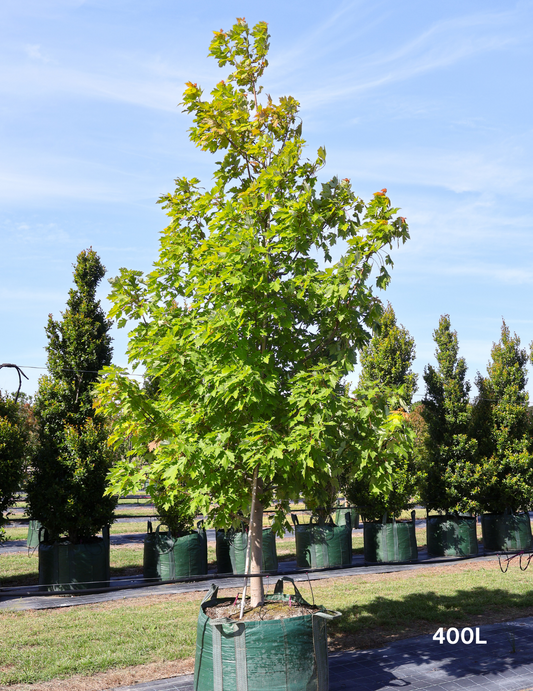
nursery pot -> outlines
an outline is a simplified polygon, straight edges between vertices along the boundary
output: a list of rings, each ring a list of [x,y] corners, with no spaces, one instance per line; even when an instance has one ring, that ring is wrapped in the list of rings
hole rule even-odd
[[[216,529],[216,550],[217,572],[219,574],[228,574],[233,573],[232,565],[230,555],[230,540],[233,531],[226,531],[222,529]]]
[[[145,579],[169,580],[207,574],[207,542],[206,531],[198,525],[198,529],[176,539],[168,532],[160,532],[161,524],[157,526],[155,532],[152,531],[152,524],[150,520],[147,525],[147,533],[144,540],[143,575]]]
[[[102,530],[103,538],[94,537],[82,543],[74,544],[67,540],[53,542],[41,541],[38,546],[39,564],[39,584],[43,590],[54,591],[69,591],[105,587],[109,586],[110,573],[109,526]]]
[[[350,515],[351,525],[352,529],[359,529],[359,515],[355,507],[339,507],[336,509],[335,520],[335,524],[338,526],[342,526],[346,524],[346,515]]]
[[[233,573],[238,574],[246,574],[246,556],[248,541],[248,531],[239,532],[235,531],[231,531],[228,537],[230,559]],[[270,528],[264,528],[262,535],[262,571],[266,573],[277,573],[278,567],[278,562],[276,548],[275,535]]]
[[[481,515],[482,534],[484,547],[486,551],[513,551],[526,550],[530,548],[532,540],[532,536],[530,519],[528,513],[517,514],[507,513],[502,514],[485,514]]]
[[[301,568],[318,568],[344,566],[351,565],[352,561],[352,531],[349,514],[347,512],[345,525],[337,526],[332,522],[328,524],[322,523],[299,524],[297,516],[293,513],[292,518],[294,525],[296,546],[297,566]]]
[[[435,516],[428,516],[426,521],[427,543],[428,553],[433,556],[444,556],[465,557],[476,556],[478,552],[478,544],[476,530],[476,518],[471,516],[439,515]]]
[[[327,640],[327,622],[341,614],[317,607],[313,613],[290,618],[269,620],[235,620],[227,618],[210,619],[204,611],[218,603],[232,603],[235,598],[217,598],[218,587],[213,584],[202,602],[198,619],[194,681],[194,691],[328,691],[329,680]],[[266,601],[288,601],[290,596],[292,603],[310,605],[303,598],[290,578],[286,577],[278,580],[273,594],[265,597]],[[284,580],[293,583],[295,594],[291,596],[283,593]]]
[[[418,560],[418,553],[416,541],[414,510],[411,522],[397,522],[393,519],[392,523],[386,523],[386,516],[382,522],[364,522],[364,557],[366,562],[380,563],[387,562],[406,562]]]
[[[42,526],[40,522],[34,519],[30,519],[28,526],[27,545],[28,549],[36,549],[39,544],[39,531]]]

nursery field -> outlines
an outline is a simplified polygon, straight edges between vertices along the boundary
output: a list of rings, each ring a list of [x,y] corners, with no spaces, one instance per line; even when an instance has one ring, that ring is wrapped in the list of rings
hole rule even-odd
[[[52,680],[68,679],[69,691],[100,689],[192,671],[197,614],[202,593],[133,598],[100,604],[35,611],[3,611],[0,615],[0,639],[17,645],[3,645],[0,650],[0,685],[35,684]],[[312,594],[307,583],[300,587],[305,598],[341,612],[343,616],[330,624],[330,649],[354,649],[380,646],[397,639],[434,632],[441,626],[469,627],[533,615],[533,591],[530,574],[513,567],[503,575],[496,561],[463,563],[400,573],[368,575],[360,572],[351,577],[314,581]],[[237,592],[227,590],[220,593],[233,596]],[[131,555],[124,556],[125,567]]]

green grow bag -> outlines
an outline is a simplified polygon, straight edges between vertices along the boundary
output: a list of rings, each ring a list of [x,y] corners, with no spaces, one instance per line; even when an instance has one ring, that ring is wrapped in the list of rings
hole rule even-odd
[[[335,526],[332,522],[328,524],[309,523],[300,525],[297,516],[292,514],[295,531],[297,566],[301,568],[315,568],[334,567],[352,565],[352,531],[349,514],[346,514],[346,524],[341,526]]]
[[[40,542],[38,546],[39,564],[39,585],[42,590],[55,591],[61,591],[82,590],[94,588],[109,587],[110,574],[109,526],[103,529],[103,538],[93,537],[87,542],[79,544],[73,544],[67,540],[52,542]]]
[[[28,527],[27,544],[28,549],[36,549],[39,544],[39,532],[42,526],[40,522],[34,519],[30,519]]]
[[[230,542],[232,531],[227,532],[222,529],[216,529],[216,550],[217,572],[219,574],[229,574],[233,573],[232,565],[230,555]]]
[[[418,554],[415,530],[414,511],[412,521],[398,523],[394,519],[392,523],[383,522],[364,522],[364,557],[366,562],[380,563],[389,562],[406,562],[418,560]]]
[[[231,532],[228,537],[230,558],[233,572],[235,574],[245,574],[246,566],[246,553],[248,542],[248,533],[244,531],[242,532]],[[278,567],[278,561],[276,549],[275,535],[270,528],[264,528],[262,539],[263,543],[262,558],[262,571],[266,573],[277,573]]]
[[[335,524],[338,526],[342,526],[346,524],[346,515],[349,513],[351,522],[352,529],[359,529],[359,515],[356,508],[352,507],[339,507],[336,509],[335,520]]]
[[[194,681],[194,691],[327,691],[329,686],[328,652],[327,647],[327,621],[341,615],[318,607],[312,614],[277,620],[241,621],[226,618],[210,619],[203,610],[218,603],[232,603],[234,598],[217,598],[218,588],[213,584],[202,602],[198,619]],[[289,600],[289,595],[283,593],[283,581],[291,581],[294,586],[295,594],[291,596],[293,602],[308,605],[290,578],[285,577],[277,581],[274,594],[265,596],[267,601]]]
[[[152,533],[152,525],[150,520],[147,526],[147,534],[144,540],[143,571],[144,578],[155,580],[170,580],[208,574],[207,555],[207,538],[205,529],[201,528],[181,537],[175,538],[168,532],[160,532],[161,525],[157,526],[156,531]]]
[[[428,516],[426,523],[427,545],[428,553],[433,556],[444,556],[469,557],[478,555],[478,544],[476,530],[476,518],[471,516],[439,515],[437,516]]]
[[[516,514],[507,514],[485,514],[481,515],[482,534],[484,547],[486,551],[514,551],[527,550],[531,547],[532,537],[530,518],[528,513]]]

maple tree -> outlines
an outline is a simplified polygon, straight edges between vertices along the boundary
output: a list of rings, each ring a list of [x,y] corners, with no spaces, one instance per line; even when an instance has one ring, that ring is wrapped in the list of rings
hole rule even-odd
[[[250,522],[251,573],[261,572],[263,510],[270,505],[275,507],[274,531],[283,532],[290,501],[316,492],[349,468],[367,466],[374,488],[386,492],[394,466],[394,449],[406,443],[403,417],[381,409],[379,428],[368,434],[368,416],[377,405],[372,398],[355,400],[338,388],[353,367],[357,350],[368,341],[383,309],[371,286],[373,269],[378,287],[385,288],[390,279],[390,247],[409,238],[407,226],[382,189],[367,204],[354,193],[349,180],[334,178],[320,185],[317,175],[325,163],[326,151],[320,147],[315,160],[303,160],[302,123],[298,115],[299,103],[291,96],[274,101],[258,84],[268,64],[269,34],[264,21],[251,28],[242,18],[228,31],[215,32],[209,51],[221,67],[229,65],[233,71],[206,96],[197,84],[188,82],[182,102],[193,120],[189,139],[203,151],[219,154],[213,185],[205,190],[198,179],[177,178],[175,191],[160,198],[171,220],[161,237],[159,257],[150,273],[124,269],[112,282],[112,315],[121,327],[134,320],[128,347],[129,362],[158,380],[158,392],[152,398],[120,368],[107,368],[99,387],[99,409],[115,418],[114,441],[130,436],[133,452],[111,471],[111,492],[143,485],[152,475],[165,484],[170,502],[186,491],[193,507],[223,527]],[[263,600],[262,579],[252,578],[252,605]],[[339,243],[346,249],[340,259],[333,262],[332,248]],[[384,453],[376,458],[373,445],[379,436]]]

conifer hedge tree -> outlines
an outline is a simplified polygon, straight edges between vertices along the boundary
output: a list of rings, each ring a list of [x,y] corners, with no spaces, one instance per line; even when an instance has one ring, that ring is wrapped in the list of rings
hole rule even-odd
[[[474,431],[479,445],[480,461],[479,467],[470,471],[476,473],[476,501],[482,511],[492,513],[528,511],[533,503],[533,459],[532,426],[528,410],[529,398],[525,388],[527,381],[526,366],[529,358],[526,350],[520,347],[520,339],[515,333],[512,337],[508,327],[503,320],[500,342],[493,344],[490,361],[487,367],[487,377],[477,376],[476,385],[479,391],[475,404],[473,414]]]
[[[393,306],[388,302],[379,321],[379,328],[370,341],[360,352],[361,371],[358,386],[362,387],[376,384],[380,387],[395,389],[402,387],[402,399],[407,407],[411,406],[412,399],[418,388],[417,380],[419,376],[411,370],[416,355],[414,339],[403,325],[398,326]]]
[[[392,306],[389,302],[381,317],[378,328],[367,345],[361,349],[360,358],[362,366],[356,396],[364,395],[364,390],[374,386],[384,398],[392,409],[402,410],[402,414],[406,415],[417,387],[417,375],[411,370],[415,355],[415,345],[414,340],[405,327],[397,325],[396,316]],[[390,492],[377,494],[372,492],[370,479],[364,470],[360,471],[355,478],[350,478],[345,485],[345,494],[350,504],[356,506],[365,519],[370,520],[381,521],[385,513],[389,519],[398,518],[403,511],[411,507],[416,489],[415,472],[412,453],[398,455]]]
[[[387,248],[408,238],[407,226],[382,189],[367,204],[354,194],[348,179],[319,182],[316,176],[325,163],[325,150],[320,148],[316,160],[303,159],[302,124],[294,97],[282,97],[278,102],[263,93],[259,82],[268,64],[269,35],[264,21],[251,28],[241,19],[228,31],[215,32],[208,54],[232,71],[206,96],[197,84],[188,82],[182,105],[194,117],[189,139],[203,151],[219,154],[212,187],[204,189],[198,179],[177,178],[175,191],[160,199],[172,221],[162,234],[159,258],[150,274],[124,269],[112,283],[113,316],[121,327],[133,319],[128,348],[130,364],[159,379],[159,391],[152,398],[118,368],[109,368],[99,388],[100,408],[115,418],[114,441],[131,434],[133,447],[131,456],[111,471],[112,492],[139,486],[152,476],[166,483],[171,495],[183,482],[196,510],[225,528],[249,516],[252,574],[261,570],[263,508],[275,504],[274,530],[283,531],[290,501],[326,485],[349,465],[366,465],[376,488],[385,492],[394,463],[389,447],[405,443],[402,416],[383,413],[371,441],[382,440],[383,454],[378,460],[362,432],[374,406],[341,393],[339,386],[381,312],[381,302],[373,295],[370,274],[376,266],[378,285],[386,287],[392,262]],[[252,578],[252,606],[263,600],[262,579]],[[331,248],[341,240],[347,248],[342,260],[332,262]]]
[[[96,295],[97,286],[105,274],[105,269],[95,251],[91,248],[78,254],[74,272],[75,288],[70,290],[66,310],[62,314],[62,320],[57,321],[50,315],[46,328],[49,375],[40,378],[34,406],[38,427],[38,440],[36,452],[32,460],[33,469],[28,486],[29,513],[46,527],[52,540],[56,540],[65,535],[74,543],[89,539],[111,522],[116,499],[105,495],[106,478],[116,455],[107,445],[109,427],[105,418],[94,411],[92,392],[100,370],[111,363],[112,351],[110,334],[111,322],[107,320]]]
[[[418,456],[419,485],[421,502],[429,510],[436,510],[451,513],[476,511],[476,484],[478,480],[477,443],[472,437],[471,426],[471,407],[469,401],[470,384],[466,379],[467,366],[464,358],[459,357],[459,345],[457,332],[452,330],[449,315],[442,315],[433,336],[436,344],[435,356],[438,364],[437,369],[429,364],[424,371],[426,392],[421,412],[426,424],[426,432],[423,445]]]

